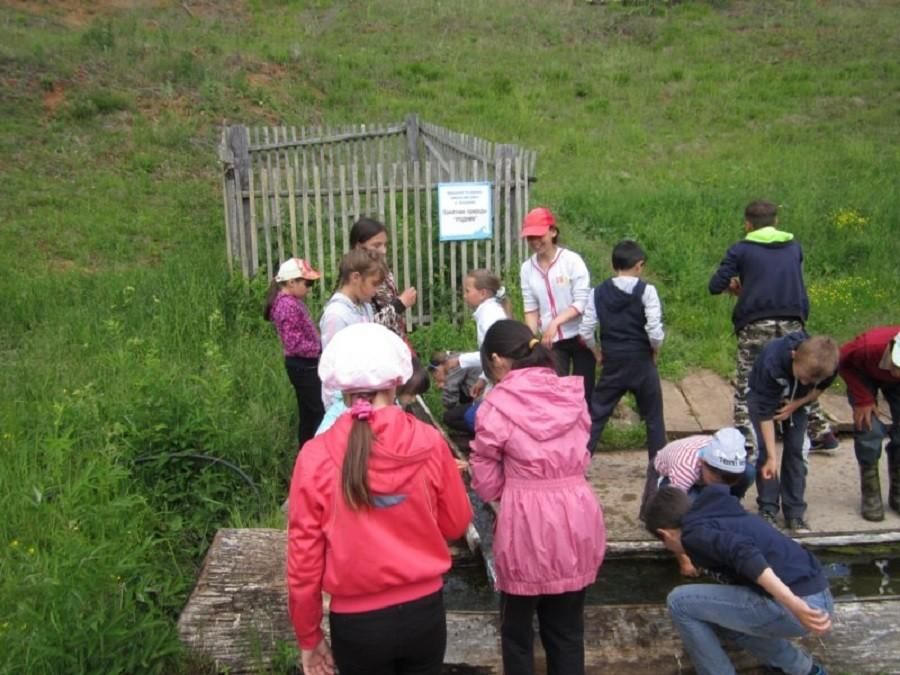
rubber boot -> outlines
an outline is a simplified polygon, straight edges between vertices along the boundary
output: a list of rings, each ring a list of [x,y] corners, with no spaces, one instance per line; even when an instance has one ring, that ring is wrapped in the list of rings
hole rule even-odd
[[[862,497],[861,502],[861,511],[862,517],[866,520],[875,522],[884,520],[884,511],[882,499],[879,473],[877,464],[873,465],[866,465],[860,464],[861,492]]]
[[[900,450],[888,455],[889,485],[889,506],[895,511],[900,513]]]

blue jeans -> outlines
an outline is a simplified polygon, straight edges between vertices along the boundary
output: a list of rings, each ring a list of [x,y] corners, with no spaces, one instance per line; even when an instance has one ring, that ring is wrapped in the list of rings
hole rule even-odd
[[[768,666],[775,667],[791,675],[807,675],[812,668],[813,658],[789,639],[804,636],[809,633],[790,612],[772,599],[745,586],[708,584],[689,584],[676,587],[666,599],[670,615],[696,670],[699,675],[732,675],[735,670],[721,643],[721,639],[725,639],[744,649]],[[810,606],[833,614],[833,601],[829,589],[803,598]]]
[[[757,500],[760,513],[770,513],[774,515],[783,509],[785,519],[804,518],[807,507],[805,496],[807,469],[803,451],[807,428],[807,407],[801,407],[782,423],[782,432],[783,446],[778,478],[768,480],[763,479],[760,471],[768,456],[768,449],[763,441],[758,420],[753,413],[754,407],[751,403],[751,419],[759,444],[756,481],[758,495]]]
[[[868,466],[877,465],[881,455],[884,438],[888,439],[886,451],[891,465],[900,460],[900,384],[882,383],[877,383],[867,379],[865,381],[873,396],[877,396],[879,390],[888,404],[891,418],[890,427],[886,424],[873,413],[871,420],[872,424],[871,430],[860,430],[854,429],[854,450],[859,464]],[[848,399],[851,406],[855,405],[852,396],[848,391]]]

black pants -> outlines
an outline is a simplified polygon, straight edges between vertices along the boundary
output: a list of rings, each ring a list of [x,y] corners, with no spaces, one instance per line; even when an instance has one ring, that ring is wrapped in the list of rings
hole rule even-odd
[[[352,614],[342,614],[331,612],[329,617],[332,651],[340,675],[439,675],[442,671],[447,635],[442,593],[439,591],[420,599],[372,611]]]
[[[546,654],[547,664],[547,675],[584,675],[584,612],[585,590],[552,595],[524,596],[501,593],[500,603],[501,625],[501,643],[504,671],[505,675],[531,675],[535,672],[533,648],[534,643],[533,626],[533,614],[537,611],[541,641]]]
[[[596,359],[592,351],[586,347],[578,336],[554,342],[552,352],[557,364],[557,373],[562,376],[569,375],[570,371],[574,375],[584,378],[585,398],[589,406],[594,386],[596,371]]]
[[[640,416],[646,424],[648,455],[645,483],[641,499],[640,514],[642,519],[647,502],[655,495],[658,478],[653,462],[657,453],[666,443],[666,436],[661,385],[657,369],[649,354],[638,354],[623,356],[616,355],[604,359],[602,370],[590,403],[591,429],[588,448],[592,455],[608,420],[622,396],[631,391],[635,396]]]
[[[285,357],[285,366],[290,381],[294,388],[297,400],[299,417],[298,434],[299,448],[313,437],[324,416],[324,409],[321,397],[321,382],[317,371],[319,358]]]
[[[446,409],[442,418],[445,425],[451,430],[455,432],[471,435],[471,430],[468,426],[464,418],[466,412],[471,404],[471,402],[451,407]]]

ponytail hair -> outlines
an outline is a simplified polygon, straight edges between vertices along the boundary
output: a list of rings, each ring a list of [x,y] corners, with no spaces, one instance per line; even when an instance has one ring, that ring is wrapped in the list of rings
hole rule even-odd
[[[484,337],[480,352],[482,368],[492,381],[496,381],[493,374],[493,367],[490,355],[495,354],[512,360],[511,370],[533,367],[547,367],[555,370],[555,362],[551,353],[524,323],[510,319],[497,321],[489,328]]]
[[[275,301],[280,290],[284,284],[277,282],[274,277],[271,281],[266,293],[266,299],[263,314],[264,319],[267,321],[273,320],[271,314]]]
[[[378,275],[383,282],[387,275],[387,266],[380,256],[363,248],[354,248],[343,256],[340,263],[339,278],[337,288],[349,283],[351,277],[354,272],[358,273],[363,277]]]
[[[499,277],[487,269],[483,268],[479,268],[469,272],[466,276],[472,280],[474,287],[478,290],[486,290],[491,294],[502,307],[507,317],[512,317],[512,309],[510,301],[506,294],[506,290]]]
[[[368,461],[372,445],[375,438],[368,420],[371,413],[371,402],[376,392],[363,392],[352,394],[350,410],[353,419],[347,447],[342,467],[342,491],[345,501],[352,510],[358,511],[371,506],[373,502],[368,480]]]

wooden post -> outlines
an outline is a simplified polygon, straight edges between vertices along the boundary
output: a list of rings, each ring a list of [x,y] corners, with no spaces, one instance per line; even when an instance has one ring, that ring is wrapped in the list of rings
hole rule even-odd
[[[246,126],[240,125],[234,125],[227,128],[227,141],[236,173],[237,184],[235,188],[236,200],[241,205],[245,227],[237,234],[243,241],[244,250],[251,251],[251,237],[250,232],[246,225],[251,223],[248,179],[251,161],[249,147],[249,132]],[[245,277],[251,277],[257,269],[258,261],[244,258],[241,262],[241,268]]]
[[[417,114],[414,113],[407,115],[405,122],[405,134],[407,149],[407,159],[409,163],[412,163],[420,161],[418,138],[419,134],[419,124]]]

